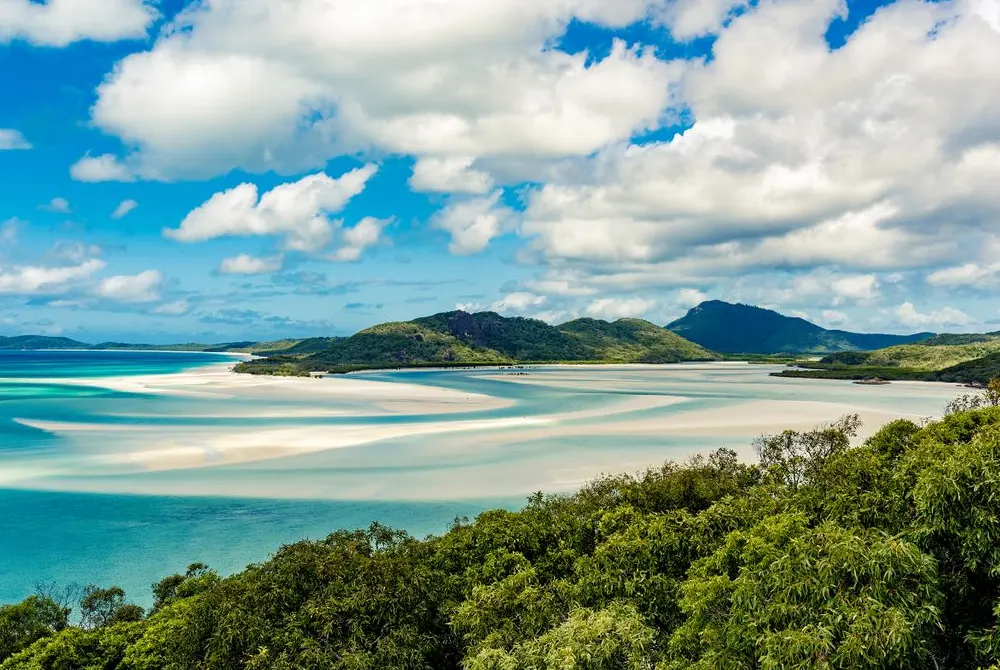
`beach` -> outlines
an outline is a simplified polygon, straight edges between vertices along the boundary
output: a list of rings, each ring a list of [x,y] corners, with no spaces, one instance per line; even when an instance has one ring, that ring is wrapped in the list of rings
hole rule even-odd
[[[72,454],[7,470],[4,484],[13,488],[169,495],[227,495],[283,498],[440,500],[525,494],[535,490],[567,491],[602,473],[634,471],[669,459],[680,460],[724,446],[732,448],[746,461],[754,460],[752,440],[761,434],[786,429],[809,429],[855,413],[864,421],[859,441],[896,417],[918,421],[938,414],[961,389],[953,385],[916,383],[867,388],[842,382],[783,380],[767,377],[767,366],[715,363],[683,365],[537,366],[515,376],[492,369],[382,372],[314,378],[252,376],[233,373],[224,363],[169,374],[84,378],[38,378],[5,380],[13,383],[101,389],[147,399],[145,411],[126,411],[109,403],[103,410],[70,421],[15,415],[15,424],[59,438],[72,446]]]

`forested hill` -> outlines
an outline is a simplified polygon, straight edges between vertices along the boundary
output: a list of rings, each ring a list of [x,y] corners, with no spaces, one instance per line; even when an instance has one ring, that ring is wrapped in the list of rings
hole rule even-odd
[[[20,350],[24,349],[33,350],[74,349],[83,349],[90,348],[88,344],[64,337],[54,337],[34,335],[25,335],[10,337],[0,336],[0,350]]]
[[[744,465],[727,449],[682,465],[667,464],[637,476],[603,477],[573,496],[533,497],[521,512],[488,511],[471,522],[459,519],[445,536],[418,540],[376,524],[363,531],[337,531],[324,540],[284,546],[269,560],[226,578],[198,563],[153,585],[155,605],[146,613],[114,586],[87,587],[79,600],[51,587],[19,604],[0,607],[0,670],[296,670],[302,668],[369,670],[477,670],[795,668],[882,670],[997,668],[1000,660],[1000,576],[1000,411],[995,407],[955,413],[925,426],[902,420],[885,425],[861,447],[849,448],[855,416],[811,432],[787,432],[757,441],[761,465]]]
[[[942,334],[913,344],[901,345],[870,351],[843,352],[831,354],[816,362],[799,362],[796,368],[783,371],[779,376],[848,379],[916,380],[969,383],[983,385],[990,379],[1000,375],[1000,332],[980,334]]]
[[[667,325],[668,329],[710,350],[726,353],[766,354],[785,353],[825,353],[858,350],[870,350],[920,341],[931,337],[933,333],[920,333],[911,335],[863,334],[837,330],[827,330],[802,318],[786,316],[774,311],[744,304],[735,304],[714,300],[705,302],[693,308],[683,317]]]
[[[364,330],[348,338],[336,341],[325,349],[305,356],[277,355],[237,366],[241,372],[300,374],[316,371],[334,371],[365,367],[388,367],[434,365],[473,365],[542,362],[668,363],[713,360],[716,356],[704,348],[652,323],[637,319],[623,319],[613,322],[582,318],[556,327],[535,319],[502,316],[493,312],[472,313],[453,311],[404,322],[385,323]]]

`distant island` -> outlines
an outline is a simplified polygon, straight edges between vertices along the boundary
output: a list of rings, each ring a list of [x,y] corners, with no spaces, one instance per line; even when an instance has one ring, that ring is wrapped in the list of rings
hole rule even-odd
[[[724,360],[743,360],[790,365],[774,376],[833,379],[882,383],[903,380],[955,382],[981,386],[1000,373],[1000,332],[981,334],[867,334],[825,329],[806,320],[754,306],[711,300],[702,303],[665,327],[640,319],[626,318],[611,322],[587,317],[556,325],[525,317],[506,317],[493,312],[470,313],[456,310],[410,320],[376,325],[349,336],[218,343],[140,344],[113,342],[90,344],[68,338],[29,335],[0,338],[0,350],[33,350],[56,349],[171,351],[254,354],[260,358],[238,364],[234,369],[240,373],[295,376],[377,369],[486,366],[551,363],[637,363],[656,364]]]
[[[667,325],[668,329],[712,351],[731,354],[822,354],[846,351],[869,350],[922,341],[932,337],[934,333],[925,332],[908,335],[877,334],[865,334],[825,329],[802,318],[783,315],[775,311],[744,304],[733,304],[717,300],[704,302],[693,308],[683,317]]]

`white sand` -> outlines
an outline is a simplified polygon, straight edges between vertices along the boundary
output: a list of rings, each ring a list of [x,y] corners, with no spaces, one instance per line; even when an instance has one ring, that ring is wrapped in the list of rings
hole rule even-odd
[[[77,378],[20,378],[3,380],[9,383],[96,387],[128,393],[193,397],[230,398],[250,397],[304,401],[330,401],[341,400],[362,401],[391,412],[430,413],[491,410],[511,406],[509,401],[480,394],[468,393],[438,387],[367,380],[342,376],[316,378],[263,376],[232,373],[228,364],[219,364],[175,374],[123,377]],[[302,411],[298,416],[329,416],[329,409],[315,415]]]
[[[515,495],[536,490],[572,490],[602,472],[630,472],[671,459],[679,460],[722,446],[736,447],[742,459],[753,460],[752,437],[785,429],[808,429],[858,412],[865,423],[862,438],[893,418],[923,419],[922,409],[938,414],[947,400],[965,391],[953,385],[903,383],[874,387],[808,380],[768,380],[765,367],[723,364],[693,366],[568,366],[525,376],[494,375],[500,380],[580,392],[620,391],[588,409],[532,413],[531,402],[501,418],[468,418],[462,413],[511,407],[512,401],[443,388],[350,377],[318,379],[259,377],[233,374],[223,365],[178,374],[135,378],[32,380],[27,382],[88,385],[142,393],[188,395],[234,401],[205,402],[205,412],[191,418],[232,418],[236,423],[210,426],[57,422],[23,419],[23,425],[70,437],[76,449],[60,464],[41,478],[29,467],[15,476],[34,487],[143,493],[368,499],[449,499]],[[248,416],[263,418],[339,418],[348,422],[250,427],[237,421]],[[254,409],[239,413],[241,399],[254,400]],[[240,465],[239,470],[214,470],[218,465]],[[757,388],[783,397],[763,399]],[[185,470],[181,476],[166,476],[171,470]],[[126,413],[122,418],[157,416]]]

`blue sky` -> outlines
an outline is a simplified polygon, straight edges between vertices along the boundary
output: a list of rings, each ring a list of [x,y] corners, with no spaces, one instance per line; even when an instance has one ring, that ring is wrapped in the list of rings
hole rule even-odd
[[[580,316],[641,316],[664,324],[706,297],[744,301],[808,317],[826,326],[868,331],[997,331],[1000,272],[1000,71],[1000,4],[995,0],[865,2],[705,0],[480,0],[371,0],[362,7],[347,0],[270,1],[10,0],[0,16],[0,70],[6,90],[0,101],[0,334],[59,333],[87,340],[225,340],[349,333],[376,322],[409,318],[460,307],[561,321]]]

